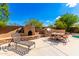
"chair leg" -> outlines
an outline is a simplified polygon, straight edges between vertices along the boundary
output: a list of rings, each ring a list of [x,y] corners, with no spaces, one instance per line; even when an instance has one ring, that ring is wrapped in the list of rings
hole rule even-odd
[[[17,49],[17,42],[15,45],[15,49]]]
[[[28,50],[30,50],[30,47],[28,45]]]
[[[12,44],[8,44],[8,47],[12,46],[10,45]]]
[[[34,49],[36,46],[34,42],[34,44]]]
[[[1,51],[1,46],[0,49]]]

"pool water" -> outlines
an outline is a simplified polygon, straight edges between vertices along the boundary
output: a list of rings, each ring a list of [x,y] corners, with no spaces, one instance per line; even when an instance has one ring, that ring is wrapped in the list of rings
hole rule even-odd
[[[72,37],[79,38],[79,36],[74,36]]]

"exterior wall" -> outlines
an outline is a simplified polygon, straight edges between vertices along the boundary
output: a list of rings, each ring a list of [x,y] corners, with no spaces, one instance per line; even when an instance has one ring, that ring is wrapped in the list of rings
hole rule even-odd
[[[63,28],[62,30],[58,29],[52,29],[52,32],[63,33],[65,33],[65,30]]]
[[[19,26],[8,26],[4,27],[0,27],[0,34],[3,34],[8,33],[17,29],[21,27]]]
[[[29,25],[24,27],[24,31],[25,35],[28,35],[28,32],[31,31],[32,31],[32,35],[35,35],[35,27],[32,27],[32,25]]]

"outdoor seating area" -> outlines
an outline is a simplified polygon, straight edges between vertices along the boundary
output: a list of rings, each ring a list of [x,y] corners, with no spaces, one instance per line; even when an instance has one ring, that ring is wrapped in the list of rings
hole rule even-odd
[[[54,30],[51,35],[50,38],[51,40],[55,40],[56,41],[57,40],[62,42],[63,43],[67,43],[67,40],[68,36],[69,35],[65,34],[65,30]]]
[[[32,32],[35,31],[35,28],[34,27],[33,28],[31,26],[28,25],[28,26],[25,27],[21,27],[9,33],[9,38],[7,37],[8,35],[6,36],[7,38],[5,38],[5,40],[4,40],[5,42],[2,44],[1,45],[6,44],[6,45],[2,46],[4,49],[3,50],[8,50],[8,51],[12,51],[20,55],[25,55],[25,54],[28,54],[32,49],[36,49],[38,46],[37,46],[38,44],[36,44],[37,42],[34,41],[38,41],[40,39],[41,40],[41,38],[44,38],[44,39],[46,38],[47,39],[47,41],[50,41],[51,43],[54,43],[52,42],[54,40],[54,42],[57,42],[57,43],[60,44],[57,42],[58,41],[65,44],[69,42],[67,41],[68,39],[67,39],[68,37],[67,37],[67,34],[65,33],[65,30],[56,30],[56,29],[45,28],[45,29],[43,29],[43,31],[44,33],[43,33],[43,37],[42,34],[40,34],[40,31],[37,31],[37,32]],[[23,51],[25,51],[25,53],[24,52],[21,52],[22,49],[23,49]],[[33,35],[32,33],[34,33]],[[29,34],[31,34],[30,36]],[[24,28],[25,28],[25,31]],[[46,42],[43,42],[46,43]],[[30,29],[32,29],[30,30]],[[29,32],[29,31],[31,31]],[[10,37],[10,36],[12,36]],[[47,38],[48,38],[48,39]],[[3,40],[2,41],[3,41]],[[42,44],[43,45],[43,44]],[[19,51],[20,50],[20,51]],[[19,53],[20,52],[20,53]]]

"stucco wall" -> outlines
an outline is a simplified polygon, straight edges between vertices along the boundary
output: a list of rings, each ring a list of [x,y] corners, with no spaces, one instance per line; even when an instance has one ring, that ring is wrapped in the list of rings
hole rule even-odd
[[[21,27],[18,26],[8,26],[4,27],[0,27],[0,34],[3,34],[8,33],[17,29]]]
[[[24,32],[27,36],[28,34],[29,33],[27,32],[32,31],[32,35],[35,35],[35,27],[33,27],[30,25],[26,26],[24,28]]]

